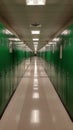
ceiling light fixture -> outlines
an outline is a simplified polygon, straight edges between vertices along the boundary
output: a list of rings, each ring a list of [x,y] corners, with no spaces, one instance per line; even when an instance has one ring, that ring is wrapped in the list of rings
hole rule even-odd
[[[46,47],[50,46],[51,45],[47,44]]]
[[[37,45],[34,45],[35,48],[37,48]]]
[[[45,5],[46,1],[47,0],[26,0],[26,4],[29,5]]]
[[[49,42],[48,45],[53,45],[57,43],[55,42],[54,40],[53,42]]]
[[[34,31],[36,30],[32,30],[31,33],[32,34],[40,34],[40,31],[38,30]]]
[[[69,30],[65,30],[60,34],[65,35],[71,34],[69,33],[72,31]]]
[[[21,42],[19,38],[9,38],[10,41],[20,41]]]
[[[5,29],[4,28],[3,33],[12,35],[14,34],[7,29]]]
[[[51,41],[56,41],[56,42],[61,40],[59,39],[61,38],[55,38]]]
[[[53,44],[53,42],[49,42],[48,44]]]
[[[37,47],[34,47],[35,51],[37,51]]]
[[[38,42],[33,42],[34,45],[38,45]]]
[[[33,38],[33,41],[39,41],[39,39],[37,38]]]

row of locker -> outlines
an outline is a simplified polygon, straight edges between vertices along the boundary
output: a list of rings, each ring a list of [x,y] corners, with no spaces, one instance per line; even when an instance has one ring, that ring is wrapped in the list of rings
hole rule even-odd
[[[9,39],[14,37],[15,36],[11,34],[13,33],[10,33],[2,23],[0,23],[0,117],[1,117],[10,99],[12,95],[15,91],[25,71],[26,67],[25,61],[28,59],[28,63],[30,63],[29,56],[30,58],[31,52],[27,51],[28,50],[24,50],[18,47],[15,47],[13,51],[11,52],[10,53],[9,46],[10,41]],[[17,42],[18,41],[15,41],[15,45]],[[14,44],[14,41],[13,42]]]
[[[62,34],[59,35],[58,38],[61,38],[61,41],[57,42],[54,46],[54,53],[52,50],[52,46],[54,45],[50,45],[47,50],[45,48],[45,51],[40,51],[38,52],[38,56],[43,58],[46,62],[45,63],[45,69],[56,90],[61,99],[61,100],[65,107],[71,118],[72,120],[73,118],[73,24],[70,25],[70,26],[66,28],[66,31],[69,30],[69,34],[64,35]],[[60,59],[60,44],[62,47],[62,56]]]

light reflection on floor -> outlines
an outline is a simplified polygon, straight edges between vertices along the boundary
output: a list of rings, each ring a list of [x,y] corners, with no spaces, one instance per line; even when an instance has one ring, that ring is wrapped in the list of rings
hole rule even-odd
[[[34,73],[33,86],[33,93],[32,98],[35,99],[39,99],[40,95],[39,97],[38,86],[38,78],[37,65],[36,61],[35,59],[34,69]],[[34,109],[33,111],[32,109],[31,116],[31,123],[34,123],[32,124],[36,123],[40,123],[40,111],[36,109]],[[37,90],[37,91],[36,92],[36,90]]]
[[[33,90],[38,90],[38,88],[36,87],[34,87]]]
[[[39,99],[39,93],[38,92],[34,92],[32,96],[33,99]]]
[[[35,59],[34,68],[34,77],[38,76],[37,69],[37,64]]]
[[[32,110],[31,115],[31,123],[40,123],[40,111],[38,110]]]

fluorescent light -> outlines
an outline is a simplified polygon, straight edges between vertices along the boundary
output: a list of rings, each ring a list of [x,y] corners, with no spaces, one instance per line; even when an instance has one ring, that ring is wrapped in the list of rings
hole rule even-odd
[[[20,39],[18,38],[9,38],[9,40],[14,41],[20,41]]]
[[[36,30],[32,30],[31,33],[32,34],[40,34],[40,31],[38,30],[34,31]]]
[[[25,46],[24,42],[18,42],[14,43],[17,45],[21,45],[24,44]]]
[[[39,45],[34,45],[34,47],[37,47]]]
[[[35,53],[37,50],[37,48],[35,48]]]
[[[29,5],[45,5],[46,1],[47,0],[26,0],[26,4]]]
[[[5,29],[4,28],[3,33],[12,35],[14,34],[7,29]]]
[[[65,30],[60,34],[65,35],[70,34],[71,31],[69,30]]]
[[[9,34],[9,32],[6,28],[5,30],[4,28],[3,33],[8,34]]]
[[[37,38],[33,38],[33,41],[39,41],[39,39]]]
[[[33,42],[34,45],[38,45],[38,42]]]
[[[46,47],[50,46],[51,45],[47,44]]]
[[[53,41],[54,42],[49,42],[48,45],[52,45],[57,43]]]
[[[57,41],[56,42],[60,40],[60,38],[54,38],[53,41]]]
[[[37,46],[34,46],[35,49],[37,49]]]

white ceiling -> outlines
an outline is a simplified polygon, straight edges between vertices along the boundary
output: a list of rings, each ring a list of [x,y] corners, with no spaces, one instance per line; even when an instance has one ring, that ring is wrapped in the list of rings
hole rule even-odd
[[[73,14],[73,0],[47,0],[45,6],[27,6],[25,0],[0,0],[0,14],[2,17],[6,22],[16,33],[32,50],[33,48],[33,43],[32,38],[35,37],[39,38],[39,44],[38,49],[39,49],[43,46],[53,37],[54,37],[57,32],[72,18]],[[31,35],[31,30],[34,30],[32,29],[36,30],[40,29],[41,32],[40,35]],[[30,27],[31,24],[36,24],[34,23],[43,25],[40,27]]]

